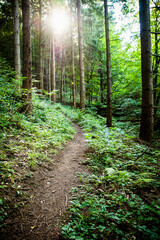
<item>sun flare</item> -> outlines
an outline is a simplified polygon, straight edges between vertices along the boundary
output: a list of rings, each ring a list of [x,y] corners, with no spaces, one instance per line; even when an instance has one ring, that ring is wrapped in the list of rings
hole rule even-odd
[[[57,9],[54,9],[51,14],[50,17],[50,24],[53,28],[54,30],[57,34],[61,34],[69,29],[70,21],[68,13],[63,9],[59,9],[61,8]]]

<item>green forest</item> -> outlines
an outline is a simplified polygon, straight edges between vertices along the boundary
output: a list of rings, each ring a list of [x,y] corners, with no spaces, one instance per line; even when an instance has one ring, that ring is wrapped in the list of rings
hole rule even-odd
[[[0,0],[0,240],[62,240],[66,239],[85,240],[155,240],[160,239],[160,0],[155,0]]]

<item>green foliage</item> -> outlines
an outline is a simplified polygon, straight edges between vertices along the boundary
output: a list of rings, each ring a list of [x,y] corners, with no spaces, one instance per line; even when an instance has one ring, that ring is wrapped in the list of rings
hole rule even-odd
[[[73,137],[75,130],[71,122],[61,113],[61,109],[59,105],[53,105],[45,101],[40,100],[34,93],[33,96],[33,111],[32,115],[27,115],[17,112],[21,105],[20,94],[18,87],[20,83],[14,79],[14,72],[4,60],[0,59],[0,136],[1,140],[0,151],[0,193],[1,197],[0,202],[0,225],[3,225],[3,222],[10,208],[18,206],[21,200],[20,196],[25,197],[21,189],[21,185],[24,179],[34,176],[32,172],[37,170],[38,165],[46,167],[48,166],[53,157],[59,149],[63,148],[64,144]]]
[[[82,184],[72,190],[72,196],[71,205],[68,214],[68,223],[62,226],[62,236],[66,239],[143,239],[147,240],[152,239],[159,239],[160,209],[160,201],[158,191],[160,184],[159,172],[160,168],[159,163],[159,151],[147,146],[137,144],[133,141],[131,136],[127,134],[118,127],[107,129],[104,125],[105,122],[103,118],[98,118],[80,111],[67,108],[61,108],[66,114],[81,125],[86,132],[86,138],[91,150],[83,164],[88,165],[91,171],[91,175],[82,174],[78,175]]]
[[[15,80],[14,77],[15,73],[14,72],[3,59],[0,58],[0,128],[5,128],[9,127],[9,125],[15,121],[13,118],[13,116],[16,112],[18,108],[19,108],[21,104],[20,99],[20,92],[17,90],[19,85],[20,85],[20,81],[19,80]]]
[[[7,59],[8,62],[10,62],[10,64],[14,65],[14,46],[13,41],[14,43],[13,30],[13,13],[12,15],[13,7],[11,1],[0,1],[0,39],[0,47],[1,45],[0,52],[0,56]]]
[[[0,199],[0,227],[4,226],[3,225],[2,223],[7,216],[7,214],[6,209],[7,209],[6,205],[2,199]]]
[[[39,165],[47,167],[59,148],[63,148],[65,142],[69,140],[74,136],[75,130],[70,121],[61,113],[61,109],[59,105],[52,105],[45,101],[41,101],[35,96],[33,100],[33,114],[31,115],[18,114],[17,112],[12,116],[12,123],[15,123],[9,126],[11,127],[0,132],[1,136],[0,157],[0,177],[1,181],[0,188],[0,192],[3,203],[1,213],[2,211],[1,223],[7,215],[8,209],[6,208],[10,205],[11,206],[17,206],[19,200],[14,196],[18,194],[18,196],[23,195],[23,192],[21,190],[21,184],[23,180],[29,177],[32,177],[32,172],[37,170]],[[16,122],[13,122],[14,118]]]

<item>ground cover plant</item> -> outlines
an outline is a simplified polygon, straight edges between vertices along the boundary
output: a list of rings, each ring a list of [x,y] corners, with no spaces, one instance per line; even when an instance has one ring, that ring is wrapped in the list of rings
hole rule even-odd
[[[4,220],[11,209],[23,206],[24,202],[27,197],[24,193],[23,188],[23,183],[30,180],[39,166],[44,167],[49,167],[52,162],[52,160],[58,150],[64,147],[64,145],[68,140],[72,139],[75,132],[75,130],[70,120],[67,120],[65,116],[60,111],[58,107],[46,101],[40,100],[35,94],[33,101],[33,111],[32,115],[27,115],[18,113],[17,106],[19,106],[20,102],[11,106],[7,104],[9,96],[1,95],[1,101],[4,107],[1,109],[1,113],[5,112],[0,121],[0,135],[1,139],[0,152],[0,181],[1,179],[0,188],[0,226],[3,226]],[[12,97],[16,103],[15,93],[14,95],[12,91]]]
[[[91,175],[81,174],[78,176],[82,184],[77,188],[73,188],[72,193],[71,205],[68,214],[68,221],[62,225],[62,234],[64,239],[121,239],[160,239],[160,198],[159,194],[160,186],[160,168],[159,163],[160,153],[159,149],[151,146],[142,145],[134,141],[132,137],[120,128],[116,127],[108,129],[105,126],[105,120],[101,117],[96,117],[91,114],[86,113],[82,111],[62,107],[62,111],[75,121],[81,125],[85,132],[86,138],[90,147],[88,158],[82,163],[87,165],[92,173]]]

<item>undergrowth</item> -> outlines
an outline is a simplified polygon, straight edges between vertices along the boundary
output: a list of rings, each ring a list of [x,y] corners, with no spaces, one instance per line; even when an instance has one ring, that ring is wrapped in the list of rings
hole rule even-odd
[[[91,175],[79,174],[79,177],[82,184],[78,187],[73,189],[71,203],[68,213],[68,220],[62,225],[62,235],[64,239],[88,240],[99,239],[113,240],[120,239],[136,239],[155,240],[160,239],[160,198],[159,194],[160,184],[160,167],[159,165],[160,151],[150,146],[141,145],[135,142],[131,136],[127,134],[118,127],[110,128],[105,128],[105,119],[101,117],[97,117],[79,110],[75,110],[67,107],[62,107],[63,112],[75,121],[80,124],[85,132],[85,136],[90,147],[87,159],[83,162],[91,171]]]
[[[1,139],[0,152],[0,181],[1,179],[0,188],[0,227],[4,225],[4,221],[10,209],[17,208],[22,205],[25,200],[25,192],[23,190],[23,183],[32,177],[39,166],[45,167],[49,167],[58,149],[63,148],[65,142],[73,138],[75,130],[72,124],[61,112],[59,108],[55,103],[55,105],[51,104],[46,101],[39,100],[35,95],[33,98],[33,114],[31,115],[20,114],[14,107],[6,104],[7,100],[5,98],[1,99],[6,107],[4,117],[10,120],[6,121],[3,117],[4,121],[0,121],[0,135]],[[10,109],[12,109],[12,114],[10,113]]]

